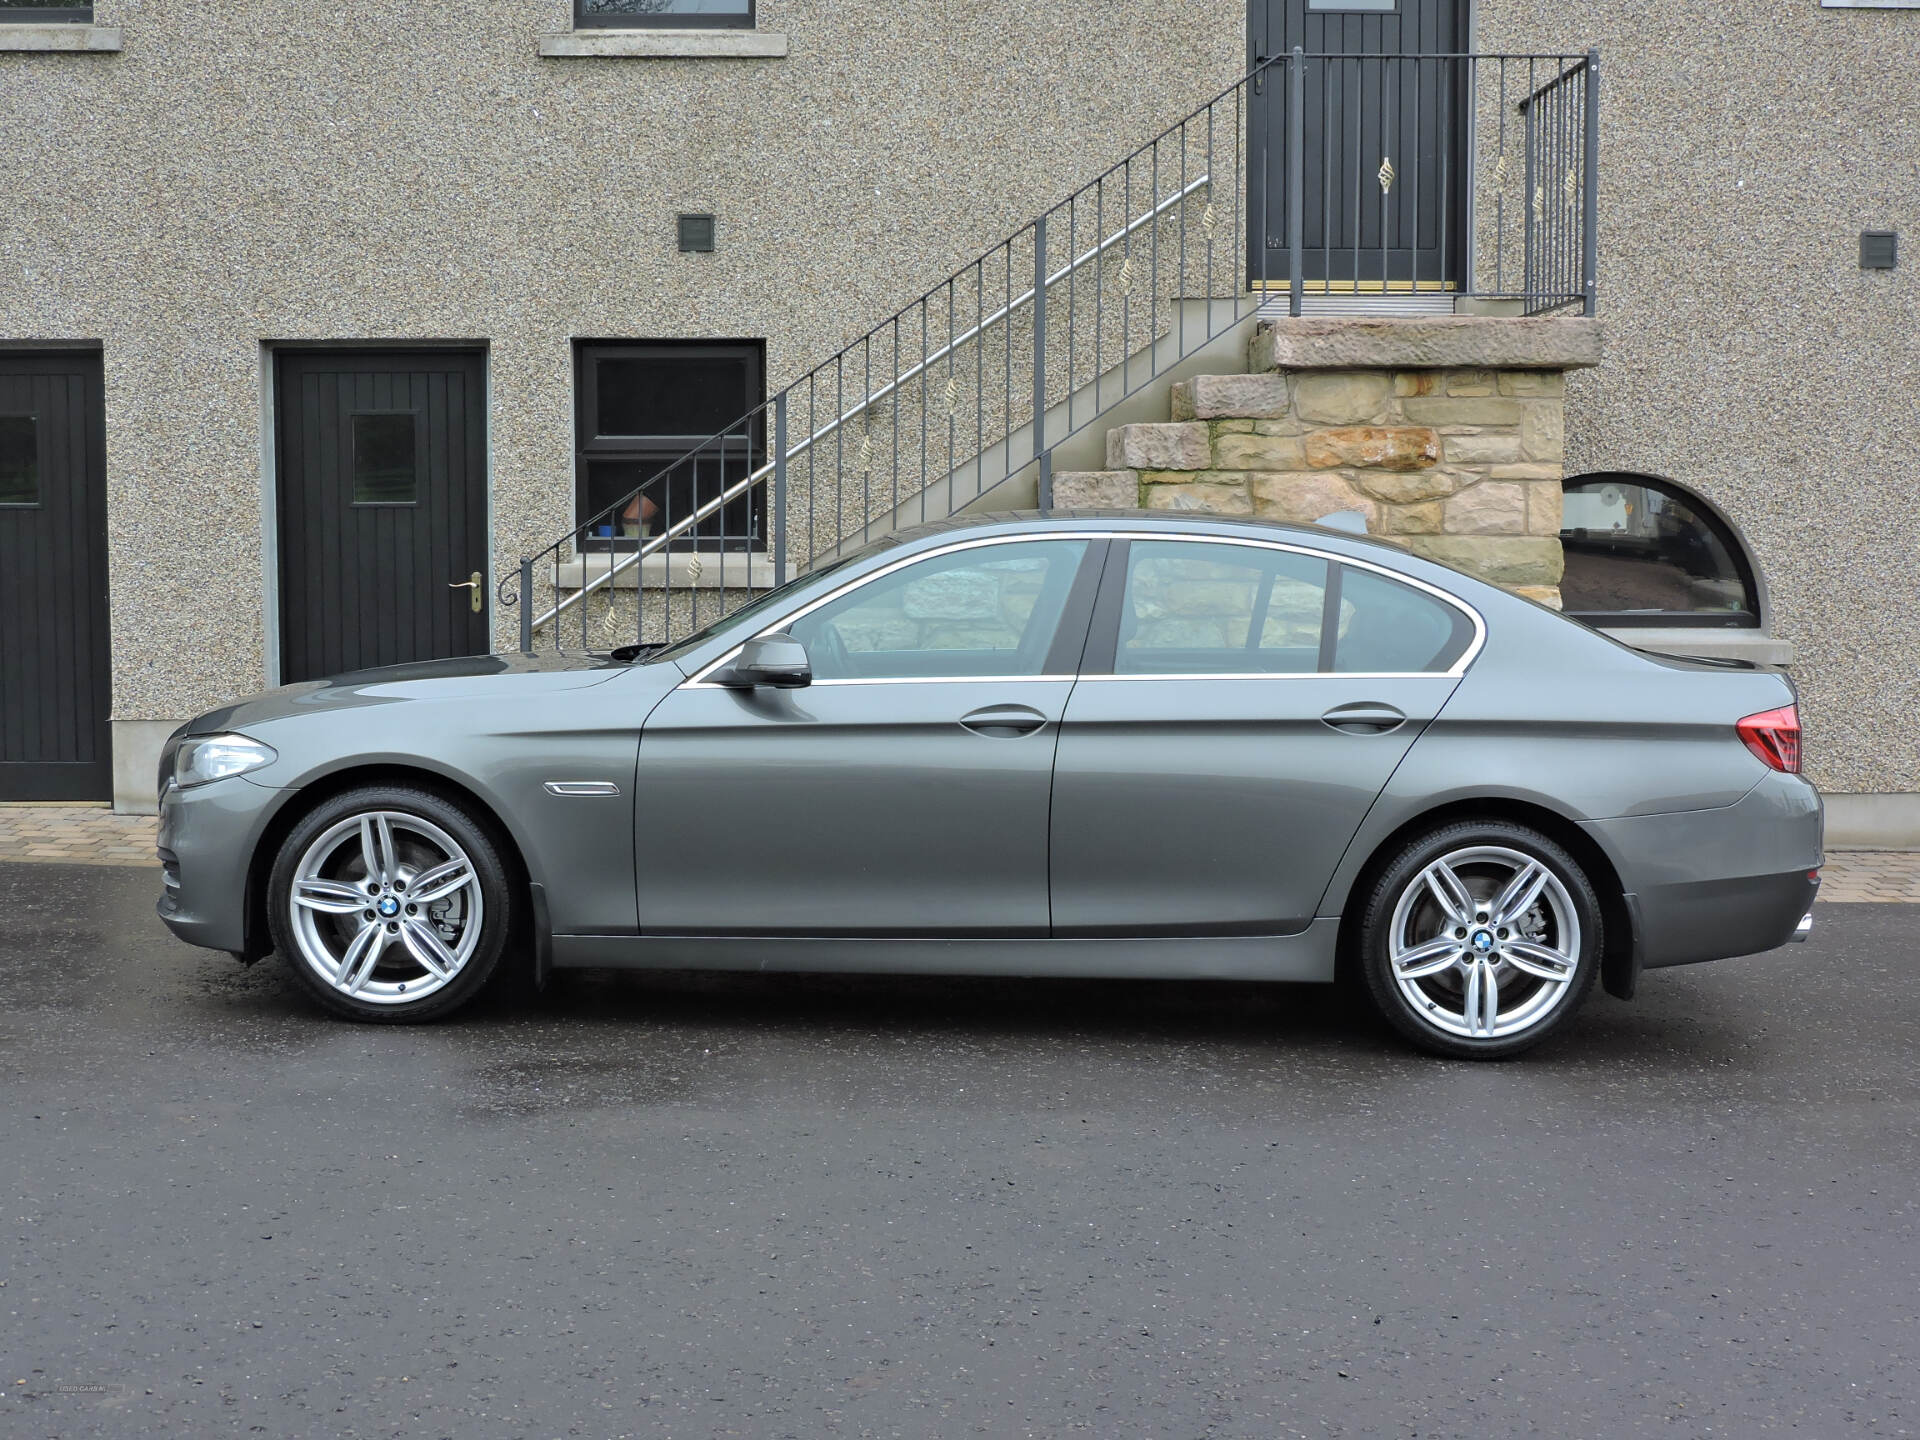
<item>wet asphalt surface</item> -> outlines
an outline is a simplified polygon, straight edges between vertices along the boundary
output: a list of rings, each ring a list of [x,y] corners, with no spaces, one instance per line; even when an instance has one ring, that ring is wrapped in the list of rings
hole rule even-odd
[[[1912,1435],[1920,1432],[1920,907],[1824,906],[1808,946],[1651,977],[1630,1006],[1597,994],[1574,1031],[1524,1061],[1487,1067],[1422,1059],[1319,988],[575,974],[542,997],[504,995],[465,1020],[422,1029],[356,1028],[309,1010],[273,960],[252,970],[172,941],[150,915],[157,872],[0,865],[0,1235],[0,1435],[33,1436],[1023,1436]]]

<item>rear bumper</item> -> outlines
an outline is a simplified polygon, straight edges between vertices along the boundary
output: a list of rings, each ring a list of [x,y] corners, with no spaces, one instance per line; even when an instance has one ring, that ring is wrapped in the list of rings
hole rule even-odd
[[[1772,773],[1736,804],[1718,809],[1590,822],[1584,826],[1613,858],[1638,911],[1642,968],[1659,968],[1763,952],[1800,938],[1816,892],[1822,856],[1822,812],[1818,792],[1800,777]]]

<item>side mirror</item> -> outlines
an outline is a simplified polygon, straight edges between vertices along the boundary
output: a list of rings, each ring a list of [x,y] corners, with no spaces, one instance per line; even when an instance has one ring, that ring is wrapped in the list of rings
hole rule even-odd
[[[774,633],[753,638],[746,641],[733,665],[714,678],[724,684],[740,688],[763,686],[787,689],[809,686],[812,679],[810,660],[803,644],[789,633]]]

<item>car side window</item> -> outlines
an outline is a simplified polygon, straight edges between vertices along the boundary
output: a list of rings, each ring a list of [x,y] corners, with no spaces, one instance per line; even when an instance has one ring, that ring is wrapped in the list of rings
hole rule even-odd
[[[1344,673],[1415,673],[1447,671],[1472,642],[1473,625],[1461,611],[1423,592],[1372,571],[1341,566],[1339,617],[1333,648],[1333,671]]]
[[[786,628],[807,647],[815,680],[927,679],[1042,675],[1088,542],[1078,538],[983,545],[932,556],[875,579],[791,622]]]
[[[1126,584],[1121,598],[1114,672],[1122,675],[1184,674],[1313,673],[1319,668],[1328,565],[1320,558],[1267,547],[1180,541],[1134,540],[1128,548]]]

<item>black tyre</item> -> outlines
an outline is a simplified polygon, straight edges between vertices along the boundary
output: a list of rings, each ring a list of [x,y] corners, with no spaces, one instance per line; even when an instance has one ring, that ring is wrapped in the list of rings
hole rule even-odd
[[[269,879],[268,914],[274,944],[304,988],[329,1010],[356,1020],[394,1023],[423,1021],[445,1016],[471,1000],[486,984],[500,962],[518,905],[508,871],[486,829],[462,807],[424,789],[373,785],[330,798],[297,824],[281,846]]]
[[[1409,843],[1385,865],[1363,902],[1359,950],[1360,971],[1373,1004],[1388,1023],[1419,1047],[1447,1057],[1494,1059],[1516,1055],[1538,1044],[1569,1021],[1593,987],[1603,950],[1601,909],[1591,883],[1577,862],[1553,839],[1522,825],[1490,820],[1450,823]]]

